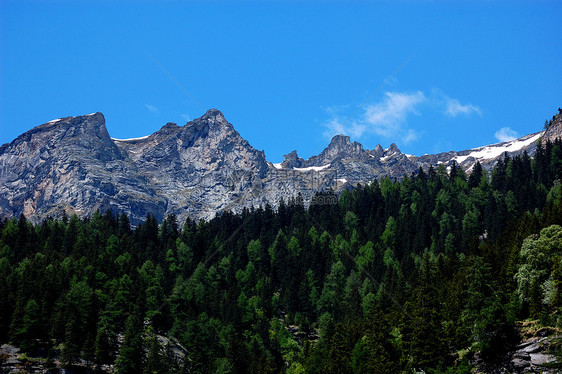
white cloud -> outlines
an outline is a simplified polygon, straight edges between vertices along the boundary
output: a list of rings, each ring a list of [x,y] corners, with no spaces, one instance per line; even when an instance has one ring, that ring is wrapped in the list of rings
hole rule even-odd
[[[455,117],[460,114],[467,115],[474,113],[481,115],[481,111],[479,107],[474,105],[470,103],[466,104],[461,104],[459,100],[449,97],[445,97],[446,107],[445,112],[448,116]]]
[[[398,135],[402,132],[402,128],[409,114],[419,114],[415,107],[427,99],[422,91],[418,91],[410,94],[406,93],[386,92],[384,100],[380,103],[368,106],[365,112],[365,121],[372,131],[377,134],[386,137],[393,137]]]
[[[415,141],[419,138],[420,134],[419,132],[412,129],[408,129],[404,135],[403,135],[402,139],[405,144],[408,144]]]
[[[189,115],[187,114],[180,114],[180,115],[183,119],[184,120],[189,122],[191,120]]]
[[[335,115],[334,109],[329,111],[334,117],[325,125],[328,130],[324,133],[328,137],[342,133],[350,136],[354,138],[359,138],[367,134],[374,134],[392,139],[400,139],[405,143],[410,143],[418,138],[419,133],[412,129],[405,128],[407,117],[411,114],[419,115],[416,107],[427,100],[422,91],[411,93],[385,92],[385,98],[380,102],[366,107],[357,119],[349,119],[345,122]]]
[[[356,139],[360,138],[365,132],[367,128],[363,123],[358,122],[354,121],[347,123],[342,123],[341,119],[337,117],[333,117],[328,123],[324,124],[326,130],[323,135],[329,139],[334,136],[338,134],[344,134]]]
[[[156,107],[148,104],[144,104],[145,106],[150,112],[155,113],[159,113],[159,109]]]
[[[323,109],[333,118],[325,124],[326,130],[324,135],[329,138],[337,134],[345,134],[357,139],[367,135],[376,135],[392,141],[407,144],[418,140],[423,132],[410,127],[407,120],[413,115],[420,116],[424,110],[436,111],[450,117],[455,117],[461,114],[467,116],[474,113],[482,115],[479,107],[470,103],[463,104],[457,99],[452,98],[438,91],[434,90],[428,97],[423,91],[407,92],[385,92],[384,97],[380,102],[368,105],[357,110],[356,117],[348,118],[338,115],[342,107],[328,107]]]
[[[519,134],[515,131],[509,127],[504,127],[495,132],[495,136],[499,142],[505,142],[513,140],[518,138]]]

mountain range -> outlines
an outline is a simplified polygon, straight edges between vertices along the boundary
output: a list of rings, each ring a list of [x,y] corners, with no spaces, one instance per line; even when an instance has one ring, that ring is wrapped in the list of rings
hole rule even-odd
[[[110,138],[102,113],[56,119],[29,130],[11,142],[0,147],[0,217],[13,217],[23,214],[32,221],[38,222],[48,217],[76,214],[82,216],[109,209],[129,216],[133,224],[144,220],[148,213],[160,220],[173,213],[181,221],[187,219],[210,219],[217,214],[270,204],[274,207],[300,194],[305,204],[309,204],[317,192],[331,190],[339,192],[386,176],[399,179],[423,169],[440,166],[450,168],[455,163],[469,172],[477,162],[489,170],[506,154],[513,156],[526,152],[531,156],[535,154],[538,140],[552,140],[562,135],[562,114],[555,116],[547,129],[510,141],[467,150],[419,156],[403,154],[394,143],[387,150],[378,145],[371,151],[344,135],[336,135],[322,152],[305,160],[294,151],[285,155],[282,163],[275,164],[267,161],[264,152],[256,150],[233,127],[219,110],[210,109],[201,117],[181,126],[169,122],[150,136],[128,139]]]

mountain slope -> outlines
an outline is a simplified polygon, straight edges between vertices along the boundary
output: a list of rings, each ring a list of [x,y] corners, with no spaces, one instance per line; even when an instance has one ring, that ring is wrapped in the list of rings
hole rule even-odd
[[[23,134],[9,144],[3,145],[0,149],[0,214],[8,217],[22,213],[31,218],[42,219],[48,216],[60,216],[63,212],[84,215],[90,214],[97,209],[104,210],[110,208],[128,213],[133,212],[164,214],[165,200],[159,196],[134,163],[128,162],[127,158],[111,139],[105,126],[105,119],[101,113],[94,113],[89,115],[63,118],[45,123]]]
[[[139,168],[154,187],[158,194],[166,199],[166,214],[175,214],[181,217],[212,217],[216,211],[220,211],[230,208],[229,202],[234,201],[245,185],[235,186],[233,182],[240,180],[239,174],[254,176],[259,179],[266,175],[268,168],[263,151],[259,152],[250,146],[226,120],[218,110],[209,110],[204,116],[181,127],[170,123],[157,132],[146,138],[137,140],[115,140],[115,144],[125,154],[127,158]]]
[[[96,210],[110,209],[128,214],[134,223],[143,220],[148,213],[153,214],[160,220],[168,214],[176,214],[181,221],[188,217],[208,219],[220,212],[260,206],[268,203],[276,207],[280,202],[301,194],[306,205],[317,191],[339,190],[386,176],[401,178],[423,168],[440,165],[451,166],[454,161],[468,171],[478,160],[485,168],[491,168],[503,154],[517,155],[525,151],[531,156],[535,153],[537,141],[541,138],[552,140],[562,134],[562,115],[556,116],[547,130],[528,135],[516,140],[458,152],[450,152],[418,157],[403,154],[394,143],[387,150],[379,146],[367,151],[359,142],[351,142],[349,136],[337,135],[320,154],[304,160],[294,151],[286,155],[281,164],[267,162],[263,151],[257,151],[240,135],[218,110],[212,109],[203,116],[182,126],[169,123],[150,136],[132,139],[113,139],[108,134],[103,115],[99,113],[50,121],[23,134],[10,143],[0,147],[0,215],[9,217],[24,214],[30,219],[36,221],[52,216],[67,214],[89,215]]]

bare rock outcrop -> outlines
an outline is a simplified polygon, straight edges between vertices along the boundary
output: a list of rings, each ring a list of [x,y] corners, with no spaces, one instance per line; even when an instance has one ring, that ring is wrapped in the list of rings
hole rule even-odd
[[[337,134],[320,154],[304,160],[294,151],[286,155],[283,164],[267,163],[264,152],[253,148],[216,109],[211,109],[201,117],[181,126],[170,122],[150,136],[132,139],[112,139],[106,129],[104,116],[99,113],[53,120],[24,133],[10,143],[0,146],[0,217],[12,217],[22,214],[36,222],[51,216],[71,215],[88,216],[97,210],[104,211],[108,209],[129,215],[133,224],[152,214],[159,220],[173,213],[180,219],[209,219],[222,212],[269,205],[275,206],[299,195],[307,206],[317,192],[332,190],[336,192],[386,176],[399,179],[430,167],[450,167],[454,162],[469,171],[478,160],[485,168],[491,168],[504,154],[515,155],[525,152],[532,156],[540,139],[552,140],[562,135],[562,114],[555,116],[546,130],[511,141],[463,151],[420,156],[406,155],[394,144],[385,150],[379,145],[368,151],[358,142],[351,142],[348,136]]]

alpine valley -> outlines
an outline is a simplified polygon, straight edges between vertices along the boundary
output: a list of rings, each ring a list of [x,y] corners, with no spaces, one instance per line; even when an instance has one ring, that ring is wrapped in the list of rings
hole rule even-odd
[[[52,120],[27,132],[0,149],[0,373],[155,374],[182,373],[390,374],[561,373],[562,365],[562,112],[560,108],[543,130],[509,142],[462,151],[417,157],[404,154],[394,145],[367,150],[346,136],[336,135],[326,149],[305,161],[293,150],[282,163],[273,164],[243,139],[216,109],[182,127],[170,123],[149,137],[123,140],[110,138],[102,113]]]
[[[16,217],[23,213],[31,222],[39,222],[46,218],[75,214],[81,217],[91,216],[93,212],[110,210],[128,215],[133,224],[143,221],[149,213],[159,221],[173,213],[182,222],[187,218],[207,220],[226,211],[239,212],[243,209],[268,205],[276,207],[283,201],[299,197],[307,207],[318,192],[333,191],[337,193],[385,177],[400,179],[430,168],[459,166],[469,173],[478,161],[484,169],[491,169],[506,153],[510,158],[525,153],[533,157],[539,140],[553,140],[562,134],[562,116],[556,116],[547,129],[507,142],[461,151],[419,156],[403,154],[394,143],[387,150],[379,145],[370,151],[343,135],[336,135],[321,153],[306,160],[299,157],[296,151],[289,152],[282,163],[276,164],[267,161],[264,152],[256,150],[243,138],[218,110],[212,109],[181,127],[169,122],[152,135],[134,139],[113,139],[108,133],[102,113],[56,119],[29,130],[11,142],[0,147],[0,217]]]

